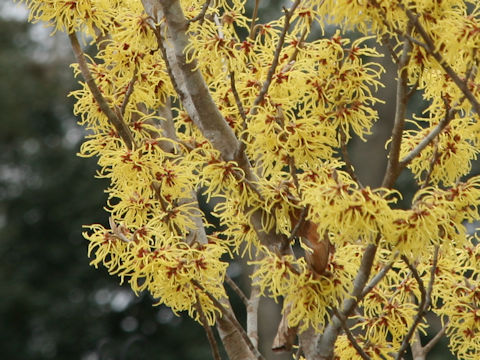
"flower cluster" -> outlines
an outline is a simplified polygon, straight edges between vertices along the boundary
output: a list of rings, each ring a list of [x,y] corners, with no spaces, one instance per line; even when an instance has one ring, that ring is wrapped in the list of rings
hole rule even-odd
[[[319,332],[330,318],[329,308],[339,306],[342,300],[351,289],[352,283],[352,269],[358,266],[363,246],[352,244],[346,244],[331,256],[325,275],[318,275],[309,268],[304,258],[296,259],[290,255],[281,258],[267,250],[264,251],[264,257],[260,260],[250,262],[256,266],[256,271],[251,275],[255,285],[259,286],[263,293],[276,299],[280,297],[284,299],[283,311],[286,315],[290,327],[299,327],[300,332],[312,327]]]
[[[30,21],[42,21],[76,39],[77,32],[96,45],[90,57],[74,46],[79,63],[73,66],[74,75],[83,75],[86,81],[70,94],[75,100],[74,112],[87,133],[79,156],[98,158],[98,176],[110,180],[106,210],[110,213],[110,226],[91,225],[85,233],[93,266],[102,265],[128,283],[136,293],[147,291],[176,312],[185,311],[199,321],[202,311],[211,326],[223,310],[214,305],[227,299],[223,285],[228,264],[222,256],[256,257],[253,280],[264,295],[283,299],[288,326],[322,331],[346,299],[358,302],[350,335],[371,359],[389,358],[414,327],[422,331],[427,328],[420,305],[431,299],[432,311],[443,320],[453,353],[470,360],[480,355],[480,307],[478,238],[468,238],[464,223],[479,221],[480,176],[464,177],[470,173],[480,145],[479,117],[480,73],[477,68],[480,43],[480,6],[477,1],[447,0],[386,1],[308,0],[297,2],[279,18],[268,22],[248,18],[245,0],[171,0],[171,5],[182,6],[173,22],[157,10],[142,7],[150,1],[105,0],[24,0],[30,9]],[[366,141],[378,116],[375,107],[383,67],[375,62],[381,55],[372,44],[380,39],[387,44],[398,67],[398,117],[407,112],[406,104],[414,92],[423,97],[424,114],[396,120],[384,188],[362,186],[348,157],[348,144],[353,137]],[[410,169],[417,186],[411,204],[402,209],[397,204],[402,195],[393,186],[404,166]],[[197,200],[197,194],[205,195],[219,221],[216,236],[206,236],[208,224]],[[348,333],[339,337],[334,350],[342,360],[358,358]],[[377,274],[384,276],[363,294],[353,287],[357,273],[372,282]],[[376,250],[371,269],[364,273],[362,255],[374,246]],[[310,261],[324,244],[325,267],[315,268]],[[344,23],[340,30],[330,31],[325,22]],[[347,38],[351,29],[363,34],[353,41]],[[215,118],[225,129],[212,129]],[[173,35],[168,32],[178,24],[183,24]]]
[[[83,235],[90,241],[89,254],[95,258],[90,263],[95,266],[102,264],[107,268],[110,274],[117,274],[124,282],[126,279],[136,293],[147,290],[158,300],[158,304],[166,304],[176,313],[187,310],[191,316],[198,320],[199,315],[194,308],[198,298],[209,324],[213,325],[219,310],[212,302],[210,296],[221,299],[226,297],[225,291],[222,285],[228,264],[219,260],[226,248],[213,242],[203,245],[197,244],[189,245],[176,239],[170,239],[163,234],[156,234],[144,227],[138,228],[134,231],[122,225],[112,225],[113,230],[109,230],[100,225],[93,225],[89,227],[90,231]]]

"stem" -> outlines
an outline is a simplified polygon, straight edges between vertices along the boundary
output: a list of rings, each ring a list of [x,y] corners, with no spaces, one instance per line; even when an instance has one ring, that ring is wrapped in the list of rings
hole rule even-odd
[[[418,15],[415,15],[412,11],[407,8],[399,1],[399,5],[405,12],[410,21],[423,39],[425,43],[423,46],[427,51],[439,64],[463,93],[468,100],[469,100],[477,114],[480,115],[480,103],[473,94],[468,87],[467,82],[462,80],[458,75],[443,58],[443,57],[439,52],[435,50],[435,46],[433,40],[423,27],[418,20]]]
[[[363,292],[366,282],[368,281],[375,257],[378,245],[370,244],[365,249],[359,269],[354,282],[354,286],[351,295],[344,301],[343,310],[341,313],[346,319],[353,312]],[[316,347],[315,354],[313,358],[318,359],[332,359],[334,345],[342,327],[341,321],[335,314],[327,326]]]
[[[200,319],[202,326],[203,326],[207,336],[210,346],[214,360],[221,360],[221,358],[216,340],[211,328],[207,323],[207,320],[203,311],[201,304],[199,300],[198,294],[194,294],[196,295],[196,300],[195,307],[200,317]]]
[[[396,259],[392,259],[388,264],[383,267],[381,271],[377,273],[365,287],[357,301],[357,303],[361,301],[386,275],[388,272],[392,267]]]
[[[204,293],[221,312],[223,316],[225,316],[239,333],[251,352],[255,355],[256,359],[261,360],[265,360],[265,358],[261,355],[256,347],[255,347],[238,321],[221,303],[196,280],[192,279],[191,282],[197,288],[204,292]]]
[[[399,168],[402,168],[408,165],[415,157],[419,155],[421,151],[427,147],[441,132],[450,122],[454,115],[458,111],[451,107],[450,109],[447,109],[445,116],[429,134],[412,150],[399,162]]]
[[[391,188],[394,184],[399,174],[399,157],[405,121],[408,95],[407,87],[408,79],[408,75],[407,66],[410,60],[412,45],[409,40],[405,39],[403,46],[403,51],[399,60],[398,65],[399,78],[397,84],[396,105],[394,126],[392,132],[392,139],[387,168],[382,184],[382,187],[386,187]],[[412,27],[410,23],[407,28],[407,33],[409,33]]]
[[[123,101],[120,109],[120,113],[122,117],[124,116],[129,100],[134,89],[134,85],[137,79],[138,67],[139,66],[135,66],[134,71],[132,78],[129,83],[127,89],[124,100]]]
[[[260,2],[260,0],[255,0],[255,3],[252,16],[252,21],[250,26],[249,37],[253,40],[255,36],[255,29],[256,19],[258,15],[258,10]]]
[[[295,0],[290,9],[285,11],[285,21],[284,26],[276,47],[272,63],[268,71],[266,80],[265,80],[259,93],[254,101],[253,105],[250,111],[250,115],[254,115],[256,112],[256,108],[263,100],[267,92],[272,80],[274,74],[278,65],[280,54],[284,44],[286,35],[289,29],[291,19],[295,10],[298,6],[300,4],[300,0]]]
[[[242,301],[245,306],[248,306],[249,301],[248,299],[243,292],[232,279],[228,276],[226,276],[225,279],[226,282],[239,297]]]
[[[448,323],[446,323],[438,333],[423,347],[423,352],[426,354],[436,345],[441,338],[445,335]]]
[[[409,345],[411,339],[415,332],[417,328],[431,304],[431,294],[433,290],[433,286],[438,259],[439,246],[437,245],[435,248],[433,257],[432,266],[430,272],[430,279],[428,287],[426,291],[423,285],[423,281],[419,277],[415,267],[409,265],[408,260],[407,263],[412,271],[413,276],[416,278],[422,293],[422,297],[419,305],[417,313],[411,326],[408,332],[403,339],[402,344],[396,356],[395,360],[400,360]]]
[[[202,7],[202,8],[199,14],[193,18],[189,20],[188,21],[187,23],[189,24],[196,21],[199,21],[200,25],[202,25],[204,21],[205,15],[207,11],[210,4],[211,0],[206,0]]]
[[[247,303],[247,322],[246,326],[247,330],[247,334],[250,339],[255,346],[258,346],[258,312],[260,300],[260,287],[257,285],[253,285],[255,279],[252,281],[250,297]],[[257,271],[255,267],[254,272]]]
[[[114,128],[129,150],[131,150],[134,146],[134,141],[133,136],[130,130],[123,120],[117,116],[107,103],[91,74],[83,52],[79,43],[75,32],[71,32],[69,36],[73,51],[83,77],[93,96],[100,108],[102,112],[106,115],[109,122]]]
[[[339,313],[337,309],[334,309],[334,313],[340,321],[342,327],[345,332],[346,335],[350,342],[350,343],[355,349],[362,359],[367,360],[371,360],[371,358],[364,352],[363,348],[359,345],[354,336],[350,330],[346,322],[346,318],[341,314]]]

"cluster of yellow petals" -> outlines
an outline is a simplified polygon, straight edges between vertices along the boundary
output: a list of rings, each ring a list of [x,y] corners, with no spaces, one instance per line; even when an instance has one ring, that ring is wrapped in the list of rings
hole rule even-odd
[[[276,299],[280,297],[284,299],[284,310],[287,314],[287,319],[290,326],[294,327],[298,326],[300,333],[312,326],[316,331],[321,331],[330,318],[329,308],[338,307],[352,288],[352,270],[357,267],[360,261],[363,245],[347,244],[332,255],[324,275],[319,275],[310,269],[304,258],[296,259],[292,256],[285,256],[281,258],[267,250],[264,251],[264,257],[260,260],[250,262],[255,265],[256,271],[252,274],[253,284],[259,286],[262,293]]]
[[[196,244],[191,246],[178,240],[160,236],[143,227],[133,231],[120,224],[114,231],[107,229],[100,225],[92,225],[89,232],[83,235],[90,241],[89,248],[89,254],[95,258],[90,263],[96,267],[101,264],[107,268],[110,274],[116,274],[124,281],[126,280],[137,294],[145,290],[149,291],[154,298],[158,299],[158,304],[164,304],[170,307],[176,313],[187,310],[191,316],[198,320],[200,315],[194,306],[198,299],[209,325],[213,325],[219,310],[212,302],[210,296],[221,299],[226,297],[223,282],[228,264],[220,260],[226,248],[213,242],[204,245]]]

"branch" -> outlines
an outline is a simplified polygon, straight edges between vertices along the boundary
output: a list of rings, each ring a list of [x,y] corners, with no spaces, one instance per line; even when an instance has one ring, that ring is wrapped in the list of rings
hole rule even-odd
[[[422,279],[421,280],[415,267],[410,265],[407,258],[407,264],[412,272],[413,275],[416,279],[419,285],[419,287],[422,293],[422,297],[419,305],[418,310],[413,322],[403,340],[400,348],[396,356],[395,360],[400,360],[407,348],[413,335],[421,321],[431,304],[431,294],[433,290],[433,286],[438,259],[439,248],[438,244],[435,248],[433,257],[432,266],[430,270],[430,278],[428,288],[425,290]]]
[[[407,87],[408,79],[408,74],[407,67],[410,60],[412,45],[409,40],[405,39],[404,41],[402,53],[398,62],[398,66],[399,78],[397,82],[396,105],[394,126],[392,132],[392,139],[387,166],[386,172],[382,183],[382,187],[387,187],[391,188],[394,184],[399,173],[399,157],[405,120],[408,95]],[[407,34],[412,26],[409,22],[407,29]]]
[[[417,283],[418,284],[421,295],[420,305],[421,304],[425,304],[426,298],[426,290],[423,281],[418,273],[417,268],[412,264],[410,262],[406,256],[402,254],[401,258],[405,263],[411,272]]]
[[[247,311],[247,322],[246,326],[247,330],[247,334],[250,339],[255,346],[258,346],[258,312],[260,300],[260,289],[259,285],[253,285],[254,281],[252,281],[250,297],[248,300]]]
[[[255,356],[256,359],[261,360],[265,360],[263,356],[259,352],[257,348],[255,347],[238,321],[211,293],[204,289],[204,287],[197,281],[193,279],[191,281],[192,284],[203,292],[221,312],[223,316],[227,318],[237,331],[249,349]]]
[[[69,36],[73,51],[83,77],[95,100],[99,106],[102,112],[106,115],[109,122],[114,128],[129,150],[130,150],[135,146],[133,136],[130,130],[123,120],[117,116],[107,103],[91,74],[83,52],[79,43],[75,32],[71,32]]]
[[[342,315],[347,318],[354,310],[362,293],[370,275],[377,249],[377,245],[371,244],[366,247],[360,266],[354,281],[353,288],[351,295],[344,301]],[[334,315],[317,344],[313,358],[318,359],[331,359],[333,356],[333,350],[335,342],[340,332],[342,325],[340,319]]]
[[[207,336],[210,346],[214,360],[221,360],[221,358],[216,340],[211,328],[207,323],[207,320],[204,313],[197,293],[195,293],[196,299],[195,307],[200,317],[200,319],[202,326],[203,326]]]
[[[426,354],[431,351],[431,350],[445,334],[448,324],[447,322],[436,335],[422,348],[424,353]]]
[[[468,87],[467,82],[462,80],[458,75],[443,58],[443,56],[439,52],[435,50],[435,46],[433,40],[423,27],[418,20],[418,15],[415,15],[412,11],[407,8],[399,1],[399,5],[405,12],[410,21],[421,36],[425,42],[424,47],[431,56],[435,59],[463,93],[468,100],[469,100],[477,114],[480,115],[480,103],[473,94]]]
[[[188,25],[193,22],[199,21],[200,25],[202,25],[204,21],[205,15],[210,5],[211,0],[206,0],[202,7],[202,8],[199,14],[193,18],[187,21],[187,25]]]
[[[251,185],[255,189],[254,183],[257,179],[252,170],[248,159],[233,131],[223,117],[213,99],[195,60],[187,61],[185,49],[189,40],[186,33],[187,25],[179,0],[142,0],[145,10],[152,20],[150,24],[153,28],[166,65],[169,76],[180,101],[195,125],[215,149],[219,151],[223,160],[228,161],[235,161],[245,174],[246,183]],[[250,214],[250,221],[258,236],[261,243],[280,254],[288,251],[289,245],[287,237],[276,233],[274,226],[270,232],[264,232],[262,220],[264,216],[262,209],[246,208],[245,212]]]
[[[410,346],[413,360],[426,360],[425,358],[425,354],[424,354],[421,342],[421,338],[418,329],[417,329],[414,334],[414,338],[411,345]]]
[[[346,318],[341,314],[339,313],[337,309],[334,309],[333,311],[335,315],[340,321],[342,328],[345,332],[346,335],[350,342],[350,343],[355,349],[362,359],[367,360],[371,360],[371,358],[365,353],[363,349],[358,343],[349,328],[346,322]]]
[[[272,80],[274,74],[278,65],[280,54],[284,44],[286,35],[289,29],[291,19],[293,15],[301,0],[295,0],[290,9],[288,10],[284,9],[285,13],[285,21],[283,29],[277,44],[271,66],[268,71],[266,80],[265,80],[259,93],[255,99],[252,107],[250,111],[250,115],[256,114],[256,108],[263,100],[267,92]]]
[[[258,14],[258,10],[260,2],[260,0],[255,0],[255,3],[252,16],[252,21],[250,26],[249,37],[253,40],[255,36],[256,31],[255,30],[256,19]]]
[[[239,297],[244,305],[247,306],[248,306],[249,301],[248,299],[243,292],[232,279],[228,276],[226,276],[225,279],[226,282]]]
[[[455,108],[447,109],[445,116],[429,134],[423,138],[421,142],[402,159],[399,163],[399,168],[402,168],[408,165],[415,157],[419,155],[421,151],[427,147],[441,132],[450,122],[455,114],[458,110],[454,109]]]
[[[237,89],[236,90],[235,74],[232,70],[230,73],[230,79],[231,87],[237,107],[238,110],[244,122],[244,130],[246,129],[245,128],[247,117],[240,98]]]
[[[381,271],[377,273],[365,287],[362,292],[360,296],[357,300],[357,303],[361,301],[385,276],[392,267],[396,259],[392,259],[388,264],[383,267]]]
[[[124,100],[123,101],[120,109],[120,113],[122,117],[124,116],[130,97],[133,92],[134,88],[134,85],[137,79],[138,67],[139,66],[135,65],[134,72],[130,81],[127,87],[127,89]]]
[[[164,20],[156,29],[155,33],[164,58],[171,81],[181,101],[189,116],[205,137],[221,154],[223,159],[227,161],[234,160],[239,148],[239,143],[233,131],[223,117],[210,94],[209,90],[195,60],[187,61],[185,48],[189,41],[186,31],[188,24],[178,0],[165,0],[157,2],[153,0],[143,0],[145,9],[158,12],[149,15],[157,22]],[[159,10],[155,7],[159,5]]]

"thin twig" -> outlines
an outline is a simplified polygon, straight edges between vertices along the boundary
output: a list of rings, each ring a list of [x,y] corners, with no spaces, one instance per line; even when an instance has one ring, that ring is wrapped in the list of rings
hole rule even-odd
[[[248,305],[249,300],[248,299],[241,289],[238,286],[229,276],[225,276],[225,281],[239,297],[245,306],[249,306]]]
[[[432,157],[431,156],[429,167],[422,185],[419,187],[422,189],[426,188],[429,185],[432,173],[439,158],[438,143],[438,138],[434,138],[433,143],[434,149]]]
[[[230,79],[231,89],[234,96],[235,102],[238,110],[243,121],[242,128],[241,139],[240,144],[239,153],[244,153],[246,148],[246,144],[247,132],[246,134],[247,126],[247,116],[244,109],[239,95],[236,86],[235,75],[234,71],[230,71]]]
[[[445,334],[448,326],[448,321],[441,329],[441,330],[437,332],[433,338],[423,347],[423,352],[426,354],[431,351],[431,350]]]
[[[130,130],[123,120],[117,116],[107,103],[91,74],[83,52],[79,43],[75,32],[71,32],[69,36],[73,51],[83,77],[94,98],[101,110],[107,117],[108,120],[112,125],[129,150],[131,150],[134,146],[134,141],[133,136]]]
[[[290,21],[293,15],[301,0],[295,0],[290,9],[284,9],[285,13],[285,22],[276,47],[272,62],[267,74],[266,80],[265,80],[259,93],[255,99],[252,107],[249,113],[252,115],[256,113],[256,107],[263,101],[265,96],[268,91],[270,85],[279,62],[279,57],[285,41],[285,38],[290,26]]]
[[[236,88],[235,75],[234,71],[230,71],[230,79],[231,89],[237,106],[238,112],[239,110],[240,115],[244,122],[244,129],[242,130],[245,130],[246,123],[247,117],[241,101],[240,97]]]
[[[357,302],[359,302],[371,291],[372,291],[375,286],[385,277],[388,272],[392,267],[395,261],[395,259],[393,259],[383,267],[370,281],[364,288],[360,296],[358,297]],[[395,257],[397,256],[396,254]]]
[[[430,278],[428,287],[426,291],[423,285],[423,281],[418,282],[421,289],[422,287],[425,294],[421,299],[418,309],[417,313],[412,324],[409,329],[409,330],[403,339],[402,344],[396,356],[395,360],[400,360],[409,345],[411,339],[417,328],[431,304],[431,294],[433,290],[433,286],[438,259],[439,248],[436,244],[433,257],[432,266],[430,270]],[[415,278],[416,268],[415,273],[409,265],[409,267],[412,271]],[[407,266],[409,264],[407,261]]]
[[[403,9],[408,18],[425,42],[424,47],[427,51],[439,64],[463,93],[468,100],[469,100],[477,114],[480,115],[480,103],[473,94],[468,87],[467,81],[462,80],[459,76],[450,66],[445,60],[441,54],[441,53],[435,50],[435,46],[433,40],[423,27],[418,20],[418,14],[414,14],[411,10],[406,7],[400,2],[398,2],[399,7]]]
[[[230,322],[240,334],[248,347],[258,360],[266,360],[263,356],[253,344],[243,328],[238,321],[221,303],[196,280],[192,279],[191,282],[193,285],[205,293],[205,294],[212,302]]]
[[[221,360],[221,358],[217,342],[210,326],[208,326],[207,320],[204,313],[197,293],[195,293],[196,299],[195,307],[200,317],[200,319],[202,326],[203,326],[207,336],[208,342],[209,342],[212,353],[214,360]]]
[[[394,126],[392,132],[392,141],[390,147],[389,157],[385,174],[382,184],[383,187],[392,187],[394,184],[399,173],[399,157],[405,121],[407,102],[407,94],[408,74],[407,67],[411,57],[412,43],[405,38],[403,46],[403,50],[398,63],[398,71],[399,75],[396,92],[396,105]],[[412,24],[410,22],[407,27],[407,34],[412,27]]]
[[[367,360],[371,360],[371,358],[364,352],[363,348],[359,345],[354,336],[350,330],[346,322],[346,318],[342,315],[340,314],[336,308],[335,309],[334,307],[333,312],[337,317],[340,321],[342,327],[350,343],[355,349],[362,359]]]
[[[135,65],[134,71],[131,79],[127,87],[127,89],[124,100],[123,101],[120,109],[120,113],[122,117],[124,116],[129,100],[134,89],[134,85],[137,80],[138,67],[139,66]]]
[[[308,211],[308,207],[306,206],[302,208],[299,218],[292,231],[289,237],[289,242],[291,242],[296,236],[298,232],[304,223]]]
[[[387,48],[389,51],[394,63],[398,65],[399,59],[393,48],[393,47],[390,41],[391,37],[386,33],[383,35],[382,36],[382,44],[384,44]]]
[[[350,296],[344,300],[343,309],[341,313],[346,319],[354,311],[358,303],[358,300],[362,294],[371,272],[378,246],[374,244],[369,244],[364,251],[359,269],[353,283],[353,289]],[[342,325],[340,319],[334,315],[327,326],[316,347],[315,354],[316,358],[332,358],[333,354],[333,350],[335,342],[338,337]]]
[[[255,36],[256,31],[256,27],[255,25],[256,23],[256,19],[258,15],[258,11],[259,5],[261,0],[255,0],[255,3],[252,16],[252,21],[250,26],[249,37],[253,40]]]
[[[425,136],[419,144],[407,154],[404,158],[399,161],[398,167],[401,169],[408,165],[415,157],[419,155],[421,151],[427,147],[441,132],[450,122],[455,114],[458,110],[453,107],[447,109],[445,116],[430,133]]]
[[[289,58],[287,62],[287,66],[294,61],[295,61],[299,51],[299,49],[302,44],[305,40],[308,30],[309,29],[305,28],[299,39],[299,40],[294,50],[294,51]]]
[[[206,0],[202,7],[202,8],[199,14],[193,18],[187,21],[187,27],[190,23],[194,22],[199,21],[200,25],[202,25],[204,21],[206,13],[210,4],[211,0]]]
[[[423,280],[422,279],[419,274],[417,269],[409,260],[405,255],[402,255],[401,258],[405,263],[411,272],[411,273],[415,279],[419,287],[420,293],[421,294],[420,307],[422,307],[422,304],[425,304],[426,298],[426,291]]]

